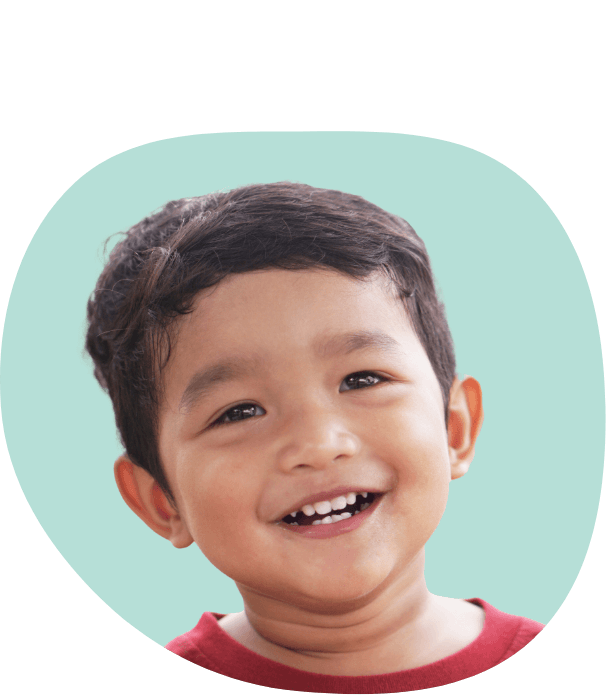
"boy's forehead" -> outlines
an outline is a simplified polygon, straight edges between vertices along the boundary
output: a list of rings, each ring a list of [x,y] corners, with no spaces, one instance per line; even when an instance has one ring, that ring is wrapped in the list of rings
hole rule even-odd
[[[402,342],[412,331],[403,304],[397,300],[385,277],[381,276],[361,281],[335,271],[325,270],[292,271],[274,269],[228,276],[226,280],[198,295],[191,313],[183,317],[175,332],[171,358],[162,376],[172,407],[185,406],[209,384],[270,369],[274,371],[303,361],[328,359],[369,348],[393,355],[402,348]]]
[[[216,344],[222,349],[230,346],[225,343],[249,344],[253,341],[260,346],[274,347],[272,340],[276,333],[283,332],[286,339],[293,337],[293,333],[305,339],[305,343],[320,343],[341,328],[346,329],[356,325],[361,330],[385,319],[393,319],[394,311],[408,323],[404,305],[398,300],[392,284],[384,275],[379,274],[360,280],[336,271],[324,269],[290,270],[271,269],[230,275],[213,287],[199,293],[195,300],[192,313],[187,316],[179,331],[182,337],[184,332],[209,348]],[[268,335],[270,329],[274,336]]]
[[[195,309],[205,313],[214,305],[227,301],[233,307],[239,302],[249,308],[254,307],[278,308],[287,302],[289,311],[302,310],[313,300],[316,294],[323,293],[323,305],[328,306],[333,305],[337,307],[340,298],[345,297],[363,299],[372,295],[375,301],[392,305],[398,299],[393,282],[384,273],[376,272],[364,278],[356,278],[344,272],[328,268],[315,267],[301,270],[289,270],[277,268],[258,270],[228,275],[217,284],[198,293],[194,302]]]

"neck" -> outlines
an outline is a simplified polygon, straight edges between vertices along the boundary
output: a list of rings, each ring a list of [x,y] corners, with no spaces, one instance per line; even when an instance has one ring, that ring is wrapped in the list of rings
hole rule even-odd
[[[293,605],[259,594],[239,585],[245,604],[245,614],[229,616],[221,622],[223,628],[245,646],[263,656],[295,668],[319,673],[337,675],[361,675],[392,672],[430,663],[444,656],[452,637],[447,628],[446,614],[453,611],[452,600],[432,595],[427,589],[423,573],[424,557],[422,552],[409,567],[407,572],[392,583],[387,582],[370,595],[350,604],[330,607]],[[450,654],[466,644],[450,644]]]

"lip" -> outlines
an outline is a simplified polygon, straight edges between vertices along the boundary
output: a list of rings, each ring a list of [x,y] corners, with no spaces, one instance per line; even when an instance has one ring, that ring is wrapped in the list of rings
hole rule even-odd
[[[384,496],[382,495],[375,500],[371,506],[348,519],[328,524],[321,524],[313,526],[293,526],[282,522],[280,525],[289,531],[308,539],[325,539],[330,538],[356,530],[362,524],[371,516],[380,505]],[[326,498],[321,498],[315,501],[320,501]],[[367,492],[373,492],[371,489]]]
[[[381,495],[386,491],[371,487],[365,487],[341,486],[331,490],[318,493],[305,498],[296,503],[296,504],[280,515],[276,522],[281,522],[282,519],[292,512],[300,511],[304,505],[312,505],[317,502],[328,501],[340,496],[345,496],[350,493],[358,493],[367,492]]]

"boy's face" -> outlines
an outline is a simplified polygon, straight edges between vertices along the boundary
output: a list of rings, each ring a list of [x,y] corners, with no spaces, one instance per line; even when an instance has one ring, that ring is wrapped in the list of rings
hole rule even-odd
[[[268,270],[231,276],[197,298],[194,311],[179,322],[171,359],[162,375],[165,391],[159,431],[160,455],[183,523],[208,560],[238,583],[243,594],[253,591],[297,606],[318,607],[362,599],[372,591],[406,579],[445,509],[451,472],[441,390],[429,361],[406,316],[403,305],[393,297],[382,276],[364,283],[329,270],[288,271]],[[377,493],[375,501],[364,514],[331,524],[289,526],[281,519],[308,503],[366,491]]]

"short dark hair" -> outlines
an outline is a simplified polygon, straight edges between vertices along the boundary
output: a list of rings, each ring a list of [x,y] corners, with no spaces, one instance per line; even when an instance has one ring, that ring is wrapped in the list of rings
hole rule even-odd
[[[379,271],[389,278],[403,303],[413,327],[428,356],[442,390],[446,421],[448,417],[449,392],[455,375],[454,349],[443,306],[436,294],[429,258],[424,244],[407,222],[355,195],[288,182],[245,186],[231,191],[173,201],[129,229],[111,253],[87,306],[88,328],[85,346],[95,362],[95,376],[111,398],[122,443],[132,462],[149,471],[174,505],[174,499],[161,464],[157,440],[159,412],[162,399],[160,373],[170,357],[171,327],[176,318],[190,312],[195,298],[200,291],[215,285],[230,274],[273,268],[296,270],[327,267],[361,280]]]

